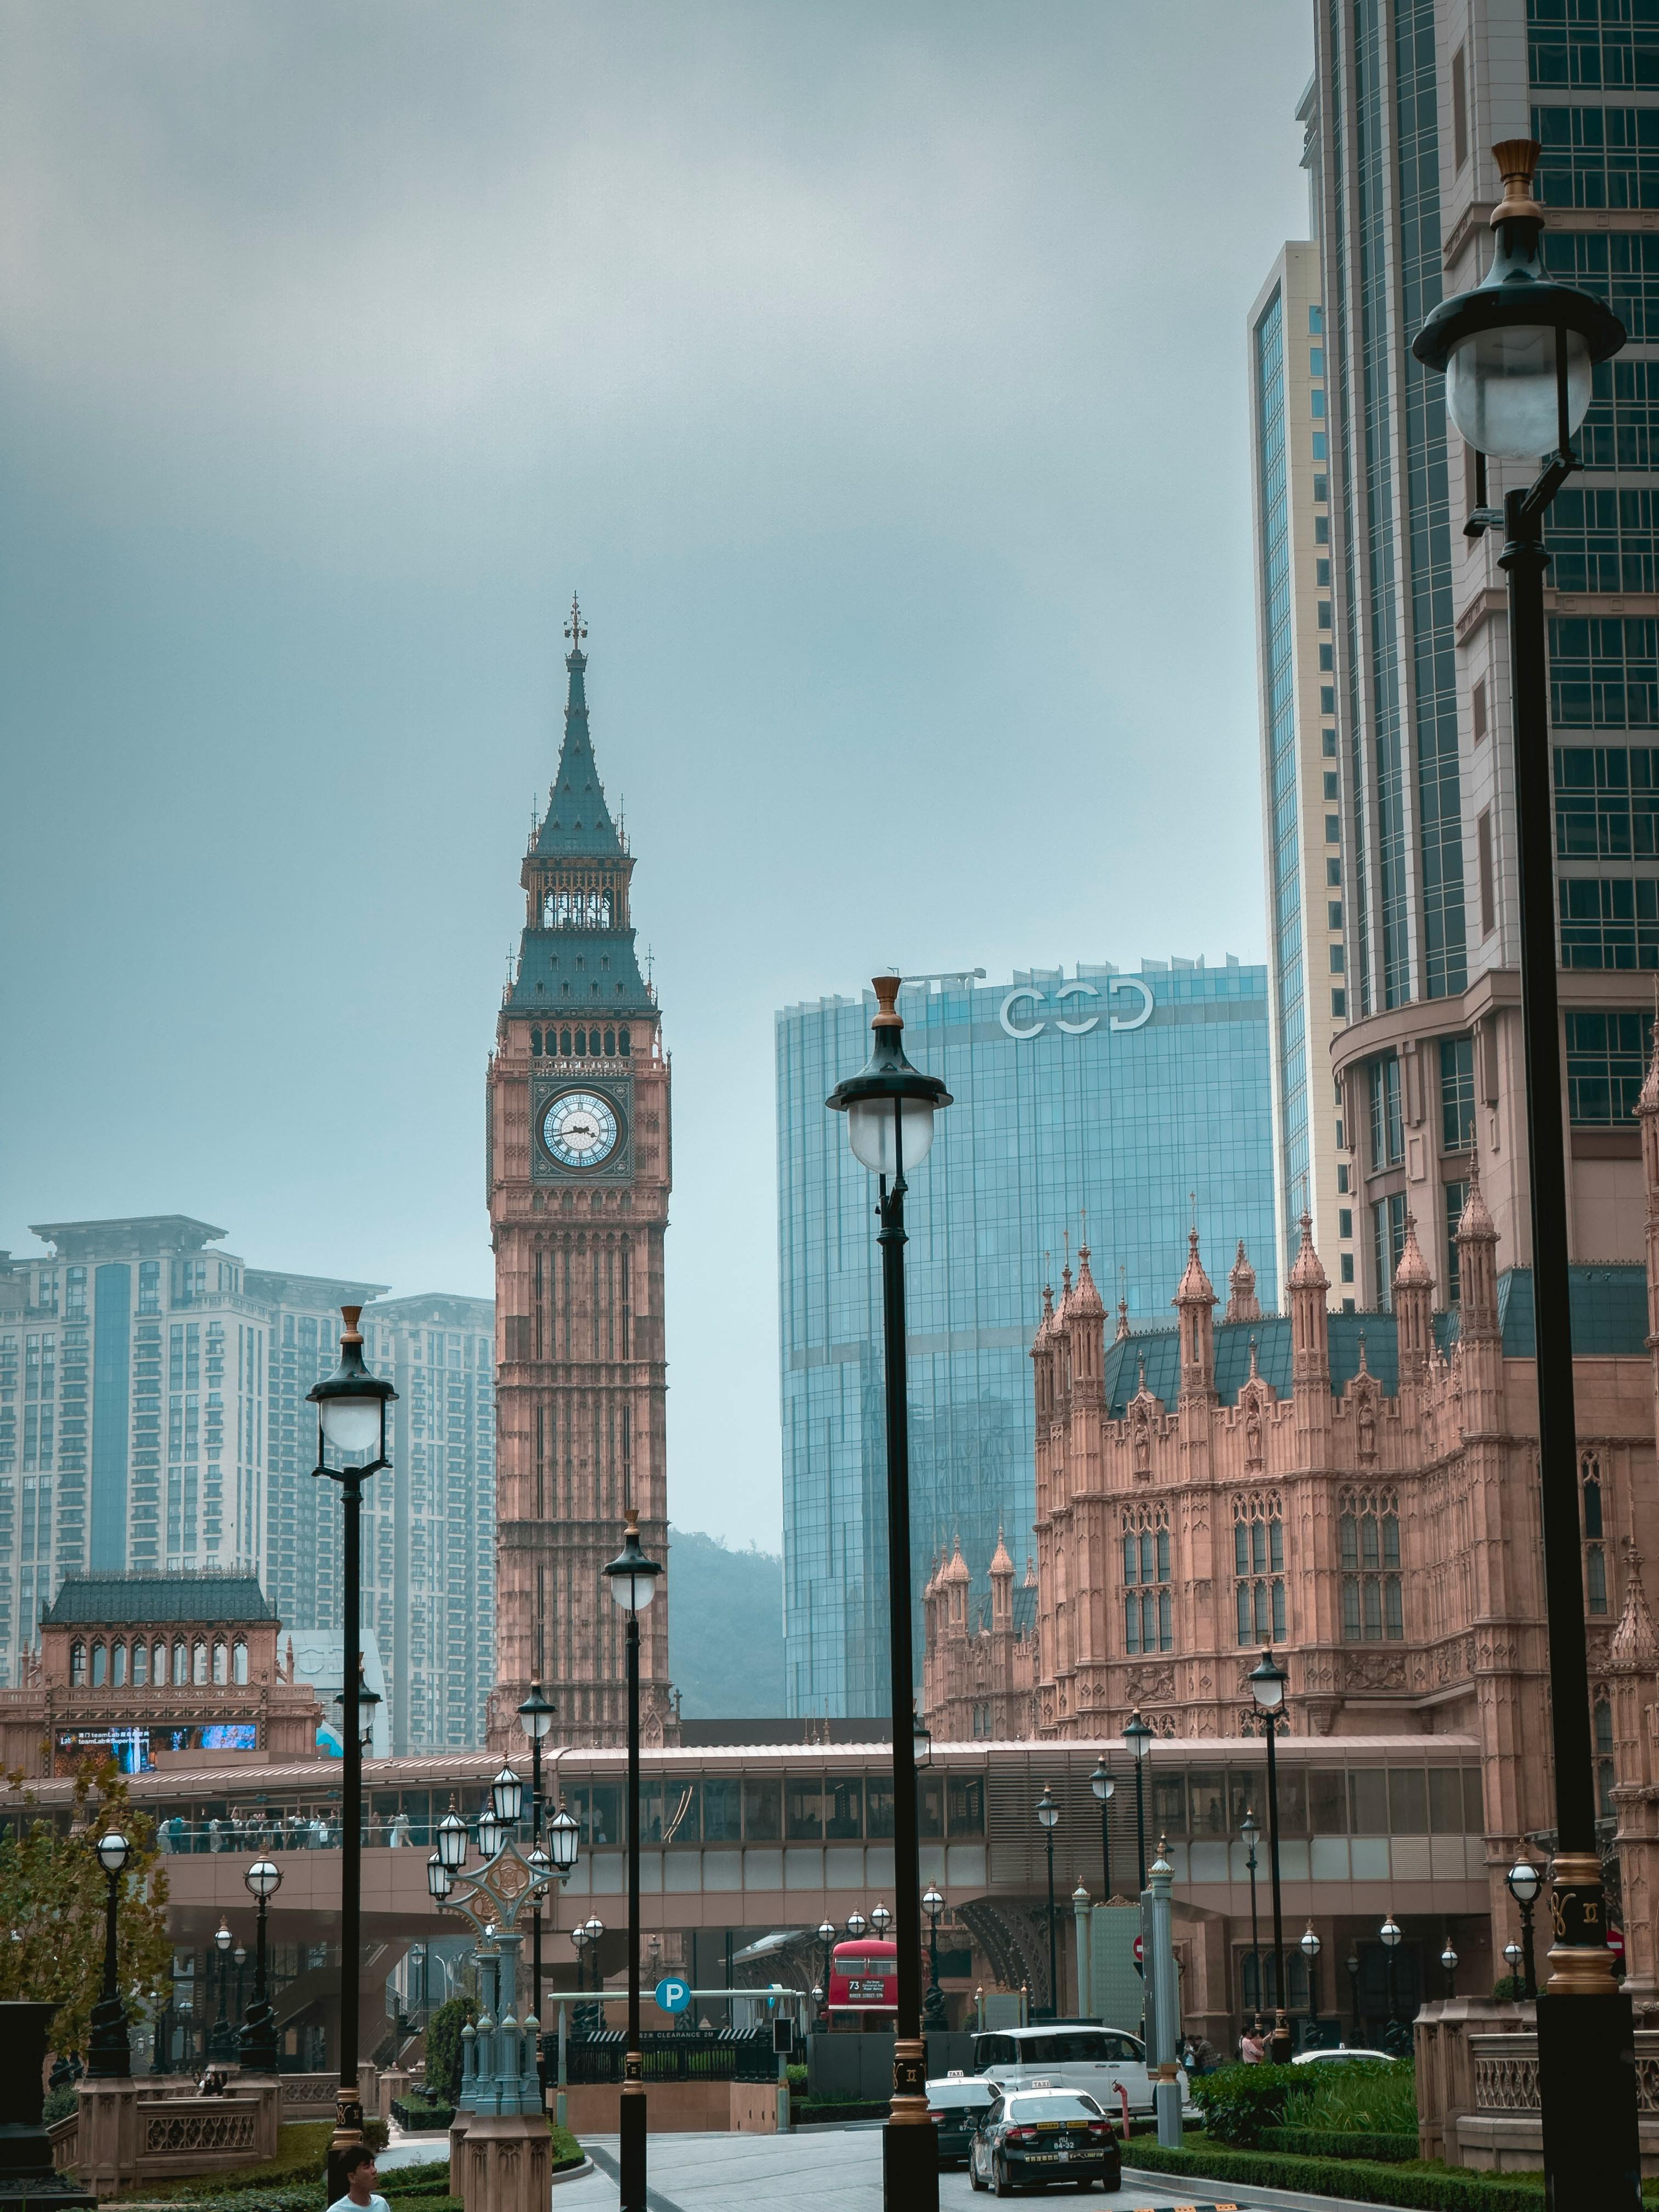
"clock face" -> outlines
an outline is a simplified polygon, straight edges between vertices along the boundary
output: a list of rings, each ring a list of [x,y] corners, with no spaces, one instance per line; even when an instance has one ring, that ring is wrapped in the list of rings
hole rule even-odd
[[[589,1091],[577,1091],[562,1094],[547,1105],[541,1125],[543,1141],[550,1156],[569,1168],[592,1168],[601,1164],[616,1148],[620,1133],[616,1110],[605,1098]]]

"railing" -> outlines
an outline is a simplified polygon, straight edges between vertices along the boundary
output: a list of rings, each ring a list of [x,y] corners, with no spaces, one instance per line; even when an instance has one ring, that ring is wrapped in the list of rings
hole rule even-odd
[[[285,2111],[295,2106],[323,2107],[331,2112],[335,2106],[338,2081],[337,2074],[284,2074],[280,2075],[283,2106]]]
[[[777,2075],[777,2061],[769,2029],[751,2034],[734,2035],[652,2031],[641,2038],[642,2075],[647,2081],[774,2081]],[[628,2038],[619,2030],[601,2034],[567,2042],[566,2076],[572,2086],[621,2083]],[[556,2037],[544,2037],[544,2054],[550,2071],[556,2069]]]
[[[1471,2036],[1469,2041],[1473,2061],[1474,2107],[1477,2112],[1532,2114],[1541,2111],[1537,2036],[1532,2032]],[[1659,2030],[1638,2030],[1635,2038],[1639,2113],[1659,2118]]]
[[[141,2160],[194,2154],[205,2156],[256,2152],[256,2110],[252,2101],[231,2100],[216,2106],[214,2100],[203,2100],[198,2106],[175,2099],[160,2106],[142,2101],[138,2108],[143,2132],[138,2152]]]

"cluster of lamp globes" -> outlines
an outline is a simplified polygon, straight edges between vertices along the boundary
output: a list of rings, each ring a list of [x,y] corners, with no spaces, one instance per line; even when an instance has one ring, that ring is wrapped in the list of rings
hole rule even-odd
[[[524,1785],[512,1766],[504,1765],[490,1786],[489,1798],[477,1821],[477,1841],[485,1865],[495,1860],[513,1836],[522,1811]],[[579,1844],[578,1823],[562,1808],[548,1824],[546,1848],[538,1842],[526,1856],[536,1888],[544,1888],[553,1879],[567,1877],[575,1866]],[[442,1902],[452,1892],[454,1878],[466,1865],[470,1844],[467,1823],[458,1812],[452,1810],[437,1826],[437,1847],[428,1860],[428,1891],[434,1900]]]

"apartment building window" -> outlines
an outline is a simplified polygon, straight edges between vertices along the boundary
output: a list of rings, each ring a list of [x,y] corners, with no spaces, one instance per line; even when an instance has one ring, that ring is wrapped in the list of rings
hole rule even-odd
[[[1591,1615],[1606,1615],[1608,1610],[1608,1589],[1603,1526],[1601,1470],[1598,1454],[1588,1453],[1581,1460],[1581,1511],[1585,1553],[1586,1608]]]
[[[1565,1017],[1569,1118],[1574,1127],[1629,1127],[1632,1120],[1654,1041],[1652,1012],[1632,1010],[1606,1012],[1569,1011]]]
[[[1495,879],[1491,812],[1489,809],[1481,811],[1477,822],[1477,855],[1480,924],[1483,939],[1491,934],[1495,927]]]
[[[1556,746],[1553,750],[1556,857],[1565,860],[1604,858],[1650,860],[1659,856],[1659,748]]]
[[[1468,159],[1468,138],[1467,88],[1467,50],[1460,44],[1452,56],[1450,82],[1455,173],[1461,171]]]
[[[1547,535],[1552,558],[1551,579],[1557,589],[1582,592],[1653,592],[1659,572],[1659,544],[1655,543],[1659,509],[1652,490],[1631,487],[1595,487],[1559,494],[1551,511]]]
[[[1621,360],[1600,365],[1593,373],[1591,407],[1579,432],[1578,448],[1583,466],[1589,469],[1649,470],[1659,464],[1659,374],[1650,374],[1656,366],[1646,360]]]
[[[1468,1185],[1465,1179],[1446,1182],[1443,1188],[1443,1247],[1445,1294],[1448,1305],[1455,1304],[1461,1297],[1460,1255],[1456,1239],[1457,1230],[1468,1197]]]
[[[1125,1650],[1129,1654],[1171,1650],[1173,1638],[1170,1539],[1167,1508],[1140,1507],[1125,1514],[1123,1523]]]
[[[1397,1496],[1390,1491],[1347,1491],[1339,1496],[1339,1543],[1341,1575],[1342,1632],[1345,1641],[1401,1640],[1404,1635]]]
[[[1395,1055],[1370,1062],[1368,1069],[1370,1139],[1370,1163],[1373,1171],[1400,1164],[1403,1157],[1403,1133],[1400,1088],[1400,1064]]]
[[[82,1265],[69,1267],[66,1272],[64,1317],[66,1321],[86,1321],[87,1268]]]
[[[156,1261],[140,1261],[138,1273],[138,1313],[142,1316],[156,1316],[161,1312],[160,1262]]]
[[[1439,1046],[1443,1151],[1449,1154],[1472,1151],[1474,1140],[1474,1078],[1473,1036],[1443,1038]]]
[[[1237,1642],[1241,1646],[1282,1642],[1285,1634],[1285,1611],[1283,1575],[1284,1564],[1281,1506],[1277,1494],[1256,1494],[1236,1499],[1234,1524]]]
[[[1650,729],[1659,727],[1659,623],[1650,617],[1551,617],[1548,622],[1551,685],[1551,720],[1556,728]],[[1659,234],[1650,241],[1659,248]]]
[[[1487,732],[1487,696],[1485,678],[1476,681],[1472,689],[1471,703],[1473,737],[1476,744],[1485,740]]]
[[[1560,921],[1563,965],[1568,968],[1613,970],[1659,969],[1659,879],[1567,878],[1561,881]]]
[[[1373,1258],[1376,1273],[1376,1291],[1378,1310],[1391,1310],[1392,1283],[1405,1245],[1407,1201],[1405,1192],[1395,1192],[1372,1205]]]
[[[1532,112],[1533,134],[1542,146],[1533,188],[1544,206],[1622,210],[1659,207],[1659,110],[1617,106],[1534,106]],[[1607,84],[1628,82],[1628,77],[1613,76]]]

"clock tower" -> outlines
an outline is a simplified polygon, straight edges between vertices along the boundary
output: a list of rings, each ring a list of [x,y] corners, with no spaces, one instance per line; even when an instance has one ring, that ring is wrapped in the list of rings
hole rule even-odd
[[[505,992],[488,1074],[487,1188],[495,1258],[497,1357],[497,1659],[488,1731],[492,1749],[522,1747],[514,1711],[538,1674],[556,1705],[562,1741],[617,1746],[626,1741],[623,1620],[601,1571],[622,1547],[625,1511],[637,1506],[645,1548],[666,1562],[664,1243],[671,1179],[670,1073],[654,994],[638,967],[629,903],[634,861],[610,814],[591,745],[585,690],[586,630],[574,600],[567,628],[568,692],[558,769],[520,870],[527,909],[515,971]],[[672,1735],[665,1588],[641,1618],[641,1727],[647,1744]]]

